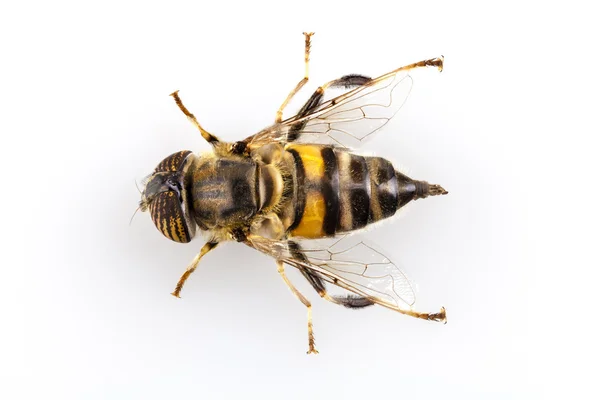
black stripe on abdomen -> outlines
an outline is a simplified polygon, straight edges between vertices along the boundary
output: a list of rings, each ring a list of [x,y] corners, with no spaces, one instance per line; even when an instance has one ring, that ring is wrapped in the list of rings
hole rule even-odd
[[[338,164],[339,186],[339,196],[340,208],[337,226],[337,232],[344,232],[362,228],[367,225],[369,217],[370,203],[370,183],[368,166],[365,157],[350,153],[344,150],[336,149],[335,152]]]
[[[358,229],[362,228],[366,226],[368,222],[370,213],[370,201],[369,196],[366,190],[362,189],[354,189],[350,191],[350,200],[352,204],[352,230]]]
[[[304,186],[305,184],[305,175],[304,166],[301,158],[299,154],[296,150],[292,149],[287,149],[293,155],[296,173],[295,174],[296,178],[295,193],[296,191],[294,222],[289,226],[288,231],[292,231],[297,228],[301,221],[304,212],[306,199],[306,194]]]
[[[352,229],[360,229],[367,225],[369,218],[370,190],[369,173],[365,157],[356,155],[351,155],[351,172],[352,181],[354,185],[350,191],[352,218]]]
[[[321,191],[325,202],[325,214],[323,220],[323,232],[328,236],[332,236],[335,234],[339,218],[340,209],[339,194],[339,182],[338,165],[335,153],[331,147],[324,147],[321,151],[321,156],[324,163],[324,175],[322,179]]]

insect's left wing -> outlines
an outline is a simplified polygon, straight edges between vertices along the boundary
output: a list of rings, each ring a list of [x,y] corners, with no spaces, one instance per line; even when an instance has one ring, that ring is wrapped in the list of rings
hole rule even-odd
[[[415,312],[410,309],[416,301],[415,292],[410,281],[401,269],[382,253],[371,245],[357,237],[348,235],[331,239],[312,240],[302,242],[274,240],[252,235],[247,238],[246,244],[276,259],[302,270],[306,268],[316,273],[326,281],[354,293],[367,298],[373,302],[402,313],[425,319],[440,321],[445,321],[445,311],[434,314],[424,314]]]
[[[355,88],[329,100],[305,105],[311,107],[305,113],[301,113],[278,124],[273,125],[247,139],[249,146],[255,148],[273,142],[303,142],[335,145],[340,147],[353,148],[360,146],[364,141],[385,126],[404,104],[412,89],[413,79],[410,74],[412,70],[423,67],[434,66],[441,71],[443,67],[443,57],[422,61],[400,68],[374,79],[367,79]],[[331,82],[343,86],[343,78]]]

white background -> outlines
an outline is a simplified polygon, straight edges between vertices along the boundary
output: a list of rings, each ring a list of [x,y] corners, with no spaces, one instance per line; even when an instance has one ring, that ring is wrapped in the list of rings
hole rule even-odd
[[[0,398],[211,398],[442,398],[461,399],[589,397],[597,375],[598,183],[598,30],[593,11],[579,3],[481,2],[279,2],[272,5],[194,2],[59,2],[14,2],[0,7],[0,61],[3,237],[2,241]],[[203,242],[199,238],[186,246],[167,241],[144,213],[127,225],[140,197],[133,182],[147,175],[164,156],[181,149],[200,151],[209,149],[168,96],[175,88],[207,129],[226,140],[238,140],[270,124],[281,101],[303,74],[303,31],[314,30],[310,83],[290,112],[319,84],[351,72],[375,76],[412,62],[445,54],[445,72],[430,70],[416,74],[412,96],[393,123],[363,150],[390,158],[412,177],[442,184],[451,194],[414,203],[404,214],[368,233],[419,285],[418,310],[436,311],[442,304],[448,309],[448,325],[415,320],[378,307],[353,312],[322,301],[293,270],[289,274],[312,301],[318,356],[306,356],[305,310],[282,283],[271,260],[239,244],[227,244],[205,258],[178,300],[168,294]]]

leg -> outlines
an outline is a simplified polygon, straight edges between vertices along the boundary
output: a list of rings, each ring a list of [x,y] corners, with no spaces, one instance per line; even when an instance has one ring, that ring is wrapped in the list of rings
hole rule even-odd
[[[196,256],[190,264],[187,269],[182,275],[179,280],[175,289],[171,294],[176,297],[180,297],[179,294],[183,287],[183,286],[188,278],[195,270],[201,258],[207,253],[218,245],[218,242],[210,241],[203,246],[201,250]]]
[[[321,277],[306,269],[302,269],[301,272],[317,292],[322,298],[335,304],[341,305],[347,308],[357,309],[366,307],[376,304],[369,300],[368,298],[349,294],[346,296],[332,296],[327,293],[326,287]]]
[[[188,118],[198,129],[205,140],[211,144],[215,144],[219,142],[218,138],[207,131],[200,125],[194,115],[188,111],[186,107],[183,104],[180,98],[179,99],[178,91],[174,91],[171,95],[174,99],[177,105],[180,109]]]
[[[328,88],[343,88],[349,90],[362,86],[373,80],[372,78],[363,75],[355,74],[349,74],[335,80],[328,82],[317,89],[297,114],[300,117],[306,116],[316,109],[321,103]],[[404,70],[408,71],[417,68],[432,66],[436,66],[441,72],[443,68],[443,56],[440,58],[430,59],[411,64],[400,68],[378,78],[376,79],[381,79]]]
[[[322,298],[333,303],[341,305],[348,308],[362,308],[375,304],[367,298],[355,295],[339,296],[331,296],[327,293],[325,283],[319,275],[306,268],[300,268],[300,271],[303,275]],[[298,243],[293,241],[288,241],[288,247],[290,250],[292,256],[299,261],[304,262],[308,262]]]
[[[277,261],[277,268],[279,273],[289,288],[298,299],[307,307],[308,321],[308,331],[309,349],[306,354],[318,354],[318,352],[314,346],[315,341],[313,332],[312,317],[312,308],[311,304],[293,285],[289,280],[285,274],[284,265],[282,261]]]
[[[404,70],[411,70],[413,69],[434,66],[438,68],[439,72],[443,72],[444,55],[433,59],[423,60],[400,68],[392,72],[396,72]]]
[[[325,283],[321,277],[308,269],[299,269],[305,277],[322,298],[336,304],[355,309],[362,308],[376,304],[371,299],[364,297],[350,294],[346,296],[332,296],[327,293]],[[411,310],[402,309],[385,302],[379,304],[383,306],[406,315],[417,318],[422,319],[446,323],[446,312],[444,307],[437,313],[424,313]],[[292,255],[300,261],[304,261],[305,257],[297,243],[289,240],[288,244]]]
[[[309,282],[322,298],[329,301],[352,309],[362,308],[376,304],[372,300],[368,298],[350,294],[346,296],[330,296],[326,291],[325,285],[321,277],[311,271],[305,269],[300,271],[306,277]],[[380,305],[409,316],[422,319],[446,323],[446,312],[444,307],[437,313],[424,313],[411,310],[402,309],[392,305],[389,303],[379,303]]]
[[[363,85],[372,80],[372,78],[361,75],[353,74],[351,75],[347,75],[335,80],[329,82],[319,87],[313,94],[300,110],[297,115],[301,117],[310,114],[322,102],[325,92],[329,88],[342,88],[350,90]]]
[[[376,304],[368,298],[350,294],[346,296],[331,296],[327,293],[323,279],[311,271],[304,269],[302,273],[313,287],[319,294],[323,298],[333,303],[341,305],[347,308],[357,309],[373,305]],[[403,309],[393,306],[388,303],[379,303],[380,305],[409,316],[421,319],[446,323],[446,312],[444,307],[437,313],[426,313]]]
[[[446,316],[446,311],[444,307],[441,308],[440,312],[436,313],[427,313],[419,312],[411,310],[406,310],[395,308],[387,307],[404,314],[413,317],[426,320],[438,322],[443,322],[445,325],[447,321]]]
[[[329,88],[339,88],[352,89],[356,87],[361,86],[372,80],[370,77],[355,74],[353,75],[347,75],[335,80],[329,82],[318,88],[300,110],[297,115],[299,117],[303,117],[314,111],[322,102],[325,95],[325,91]],[[306,124],[306,122],[300,122],[290,129],[288,133],[287,142],[294,142],[298,137],[300,132]]]
[[[283,111],[289,102],[298,91],[308,82],[309,70],[310,43],[310,39],[314,32],[308,33],[304,32],[305,40],[305,73],[304,77],[297,85],[288,95],[278,110],[276,116],[275,122],[277,123],[281,122],[282,118]]]

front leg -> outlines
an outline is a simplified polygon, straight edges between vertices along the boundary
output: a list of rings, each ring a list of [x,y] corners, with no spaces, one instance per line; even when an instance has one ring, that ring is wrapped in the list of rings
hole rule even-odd
[[[180,109],[186,116],[197,128],[200,132],[202,136],[206,141],[214,146],[221,142],[218,138],[207,131],[201,126],[193,114],[189,112],[187,108],[183,104],[178,94],[178,90],[169,95],[173,97],[177,105]]]
[[[188,278],[195,270],[201,258],[206,254],[213,249],[218,245],[218,241],[209,241],[203,246],[201,250],[196,256],[182,275],[179,280],[175,289],[171,294],[176,297],[180,297],[179,295],[185,283]]]

